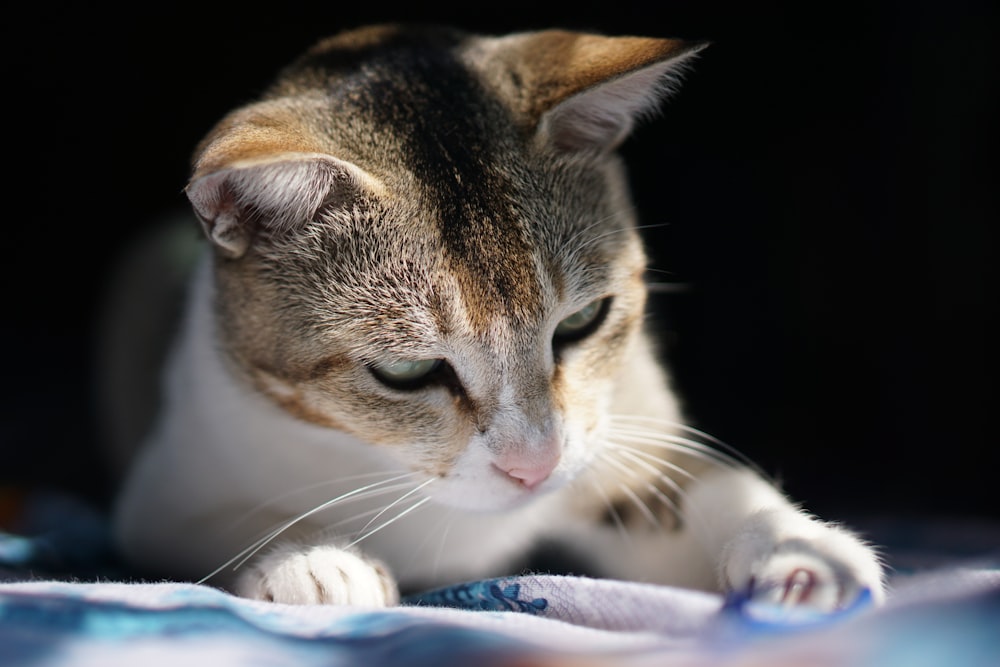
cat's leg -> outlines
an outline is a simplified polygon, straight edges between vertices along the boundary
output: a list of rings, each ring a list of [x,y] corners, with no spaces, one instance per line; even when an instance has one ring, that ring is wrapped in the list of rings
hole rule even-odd
[[[748,594],[754,599],[790,605],[803,605],[829,610],[847,606],[867,589],[876,602],[884,597],[883,569],[876,552],[851,532],[839,526],[823,522],[799,510],[769,483],[748,470],[726,470],[709,473],[690,485],[684,503],[686,521],[699,525],[705,545],[717,559],[717,571],[724,589]]]
[[[884,598],[883,570],[876,551],[845,528],[818,520],[795,507],[779,490],[751,470],[729,466],[710,468],[676,486],[676,497],[672,500],[649,484],[634,483],[629,494],[615,498],[609,487],[602,500],[604,508],[600,521],[590,519],[587,527],[560,536],[567,546],[590,558],[596,572],[610,577],[745,595],[754,600],[829,610],[847,607],[866,589],[877,603]]]
[[[233,591],[242,597],[291,604],[327,604],[381,607],[396,605],[399,600],[397,584],[383,564],[355,550],[346,549],[330,544],[307,545],[295,543],[284,543],[254,559],[237,577]]]

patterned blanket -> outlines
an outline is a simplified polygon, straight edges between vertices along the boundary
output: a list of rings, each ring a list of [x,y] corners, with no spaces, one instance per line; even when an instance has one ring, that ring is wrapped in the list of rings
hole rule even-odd
[[[841,613],[825,615],[754,605],[745,599],[663,586],[565,576],[533,575],[473,582],[408,597],[402,607],[382,610],[347,607],[293,606],[244,600],[204,585],[173,583],[132,583],[119,577],[108,554],[100,516],[49,498],[48,518],[61,528],[32,535],[0,533],[0,624],[0,665],[109,666],[207,665],[386,666],[566,667],[731,666],[970,667],[1000,666],[1000,560],[996,551],[895,575],[887,604],[875,608],[865,598]]]

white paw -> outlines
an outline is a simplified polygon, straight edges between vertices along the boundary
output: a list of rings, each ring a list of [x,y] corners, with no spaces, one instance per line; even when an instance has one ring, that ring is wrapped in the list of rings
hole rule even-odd
[[[255,560],[238,578],[235,585],[235,592],[242,597],[291,604],[325,604],[382,607],[395,605],[400,601],[396,583],[381,563],[331,545],[309,546],[290,544],[281,546]]]
[[[824,611],[831,611],[849,606],[867,589],[878,604],[884,597],[882,566],[875,552],[851,533],[838,527],[823,523],[801,514],[784,511],[765,511],[752,516],[742,530],[727,546],[722,563],[722,575],[726,589],[749,595],[752,600],[787,606],[806,606]]]

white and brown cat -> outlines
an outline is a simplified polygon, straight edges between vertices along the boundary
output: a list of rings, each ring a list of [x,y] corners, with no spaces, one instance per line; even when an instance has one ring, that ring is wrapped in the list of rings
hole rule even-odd
[[[543,31],[491,37],[434,27],[377,26],[350,31],[319,43],[283,72],[262,98],[227,115],[198,147],[187,194],[209,241],[190,285],[186,315],[168,365],[162,408],[132,467],[117,505],[116,528],[125,555],[151,572],[198,580],[228,561],[215,580],[245,596],[282,602],[389,605],[406,589],[509,574],[539,548],[557,546],[601,576],[713,589],[745,590],[760,598],[831,609],[848,603],[864,589],[883,596],[882,569],[873,550],[848,531],[805,515],[761,476],[711,447],[710,439],[686,427],[644,321],[646,262],[617,147],[672,89],[699,46],[674,40]]]

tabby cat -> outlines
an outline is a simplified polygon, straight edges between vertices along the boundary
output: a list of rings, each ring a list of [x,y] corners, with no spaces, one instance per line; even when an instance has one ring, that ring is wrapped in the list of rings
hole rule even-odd
[[[646,261],[617,146],[672,91],[702,45],[667,39],[604,36],[556,30],[483,37],[444,27],[383,25],[352,30],[320,42],[284,70],[262,97],[224,117],[198,147],[186,192],[208,241],[191,281],[185,316],[167,368],[162,407],[132,466],[116,508],[116,532],[125,555],[152,573],[217,582],[246,597],[293,603],[393,605],[403,591],[515,572],[545,550],[562,554],[574,572],[714,590],[743,590],[760,599],[834,609],[866,591],[883,596],[882,570],[875,551],[852,533],[803,513],[766,479],[685,424],[644,318]]]

